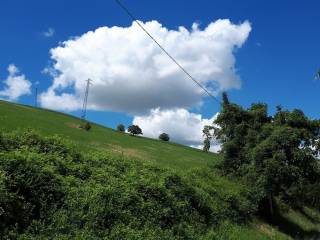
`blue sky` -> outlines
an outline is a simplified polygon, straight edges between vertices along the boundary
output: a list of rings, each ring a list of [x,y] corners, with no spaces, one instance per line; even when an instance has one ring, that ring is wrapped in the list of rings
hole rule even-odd
[[[195,21],[203,28],[218,19],[229,19],[234,24],[240,24],[247,20],[251,23],[251,32],[241,48],[237,49],[234,54],[236,60],[235,67],[241,79],[241,89],[228,89],[231,100],[248,107],[252,102],[265,102],[269,104],[271,112],[279,104],[288,109],[299,108],[312,118],[320,118],[318,107],[320,83],[314,80],[315,71],[320,67],[320,30],[320,2],[316,0],[302,1],[295,0],[267,1],[258,1],[254,0],[240,1],[225,0],[221,1],[208,0],[188,1],[177,0],[173,1],[164,0],[160,1],[136,1],[122,0],[138,19],[144,22],[155,20],[162,24],[165,28],[176,30],[180,26],[184,26],[189,30]],[[93,0],[89,1],[77,0],[36,1],[10,0],[2,0],[0,4],[0,27],[1,31],[0,44],[0,79],[5,80],[8,74],[7,69],[10,64],[14,64],[27,79],[33,83],[39,81],[38,92],[45,92],[52,83],[52,77],[42,73],[44,68],[52,64],[49,49],[58,47],[60,42],[82,35],[89,31],[105,26],[127,27],[131,25],[131,21],[125,13],[112,1]],[[89,111],[88,115],[89,119],[114,128],[120,122],[131,125],[133,114],[104,111]],[[219,111],[219,105],[204,97],[202,107],[193,108],[188,110],[208,119],[215,113]],[[26,95],[17,100],[22,103],[33,104],[34,100],[32,95]],[[43,35],[50,28],[54,29],[50,37]],[[0,82],[0,90],[5,86]],[[79,111],[70,112],[77,115]]]

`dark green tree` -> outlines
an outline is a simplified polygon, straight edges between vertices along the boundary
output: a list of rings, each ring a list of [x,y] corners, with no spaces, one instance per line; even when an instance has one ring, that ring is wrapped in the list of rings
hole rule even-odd
[[[211,131],[213,128],[212,126],[206,125],[205,127],[204,125],[203,134],[204,139],[203,146],[203,151],[205,152],[209,152],[211,144],[211,140],[213,136],[212,135]]]
[[[302,111],[298,110],[288,111],[283,111],[281,107],[277,107],[277,111],[274,116],[268,116],[267,111],[267,105],[263,104],[253,104],[249,109],[244,109],[236,104],[230,103],[225,93],[221,111],[215,122],[220,127],[215,129],[215,134],[222,144],[222,151],[224,159],[223,163],[221,167],[224,173],[240,178],[249,180],[251,185],[255,186],[258,182],[264,197],[261,200],[261,204],[268,202],[270,213],[273,213],[274,197],[294,205],[309,204],[313,204],[319,201],[319,197],[315,196],[317,191],[310,191],[308,196],[302,194],[303,186],[308,189],[315,186],[319,186],[320,173],[319,166],[319,162],[314,156],[319,156],[320,128],[319,121],[307,118]]]
[[[203,142],[203,151],[205,152],[209,152],[211,146],[210,141],[208,138],[205,138]]]
[[[226,92],[223,92],[222,95],[222,100],[224,105],[228,105],[229,103],[229,101],[228,96]]]
[[[86,121],[87,122],[82,123],[80,127],[85,130],[87,131],[91,131],[90,130],[92,127],[90,123]]]
[[[117,131],[121,132],[125,132],[125,126],[123,124],[119,124],[118,126],[117,124]]]
[[[128,132],[132,134],[133,135],[141,135],[143,134],[141,128],[137,125],[132,125],[128,127]]]
[[[162,133],[159,135],[159,139],[165,141],[169,141],[170,140],[170,136],[166,133]]]

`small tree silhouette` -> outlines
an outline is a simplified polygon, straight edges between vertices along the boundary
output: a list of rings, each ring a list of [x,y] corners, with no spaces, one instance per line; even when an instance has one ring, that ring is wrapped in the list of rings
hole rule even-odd
[[[90,123],[86,121],[87,122],[82,123],[80,126],[80,128],[85,129],[83,130],[89,131],[91,128],[92,127]]]
[[[165,141],[169,141],[170,140],[170,136],[166,133],[162,133],[159,135],[159,139]]]
[[[137,125],[132,125],[128,127],[128,132],[129,132],[133,135],[141,135],[143,134],[141,128]]]
[[[121,132],[125,132],[125,126],[123,124],[119,124],[117,127],[117,131]]]

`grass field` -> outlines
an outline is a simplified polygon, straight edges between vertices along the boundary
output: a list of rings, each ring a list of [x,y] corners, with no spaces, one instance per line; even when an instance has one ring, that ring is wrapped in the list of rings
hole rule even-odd
[[[119,156],[123,155],[128,158],[132,158],[157,165],[163,167],[185,174],[192,170],[204,168],[221,160],[220,154],[206,153],[199,150],[173,143],[167,142],[141,137],[134,137],[100,125],[92,124],[92,129],[88,132],[82,130],[76,127],[80,122],[80,120],[72,116],[52,111],[41,109],[37,109],[32,107],[0,101],[0,131],[9,132],[19,129],[25,129],[29,128],[34,129],[42,135],[51,135],[55,134],[71,140],[78,148],[85,152],[96,150],[113,154]],[[320,225],[320,213],[310,209],[306,209],[302,212],[291,210],[285,213],[281,214],[281,222],[272,225],[268,224],[261,220],[255,219],[248,225],[241,226],[233,225],[225,225],[220,231],[222,237],[218,239],[290,239],[295,238],[297,232],[306,233],[307,239],[311,236],[318,236]],[[225,182],[230,184],[224,184],[222,177],[219,184],[214,184],[217,191],[222,192],[226,191],[238,186],[236,182],[231,184],[229,180]]]
[[[36,129],[40,133],[47,135],[57,134],[65,137],[77,143],[82,149],[86,150],[95,149],[103,151],[111,151],[117,154],[121,154],[146,161],[151,161],[161,166],[168,167],[179,170],[186,170],[192,168],[201,167],[214,162],[219,158],[219,154],[205,153],[199,150],[173,143],[156,140],[143,137],[134,137],[130,135],[118,132],[109,128],[94,124],[92,128],[89,132],[84,131],[76,127],[80,123],[79,119],[72,116],[47,110],[33,108],[28,106],[9,103],[4,101],[0,101],[0,131],[11,131],[19,128],[23,129],[28,128]]]

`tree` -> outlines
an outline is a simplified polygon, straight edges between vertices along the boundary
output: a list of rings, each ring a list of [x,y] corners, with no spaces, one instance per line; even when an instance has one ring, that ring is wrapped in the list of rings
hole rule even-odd
[[[141,128],[137,125],[132,125],[128,127],[128,132],[129,132],[133,135],[141,135],[143,134]]]
[[[207,125],[205,126],[204,127],[203,131],[203,135],[205,138],[203,144],[204,144],[203,149],[204,152],[209,152],[211,144],[210,143],[213,136],[212,137],[211,130],[214,128],[211,126]]]
[[[223,92],[222,95],[223,103],[224,105],[228,105],[229,103],[229,101],[228,96],[226,92]]]
[[[125,126],[123,124],[119,124],[117,127],[117,131],[121,132],[125,132]]]
[[[296,206],[303,204],[311,205],[320,201],[316,191],[308,191],[308,194],[302,194],[304,189],[318,189],[313,186],[320,186],[320,165],[315,156],[319,156],[320,150],[320,122],[317,120],[312,120],[305,116],[301,110],[285,111],[279,106],[274,116],[268,116],[267,104],[252,104],[251,108],[245,109],[235,103],[230,103],[225,94],[221,111],[214,123],[220,127],[214,129],[215,135],[222,144],[223,162],[221,168],[225,174],[248,181],[250,186],[259,186],[259,193],[263,193],[261,198],[260,205],[268,203],[270,215],[272,215],[275,196],[281,201],[288,202]]]
[[[159,139],[165,141],[169,141],[170,140],[170,136],[166,133],[162,133],[159,135]]]
[[[91,128],[92,127],[90,123],[86,121],[87,122],[82,123],[80,126],[80,128],[85,129],[83,130],[89,131]]]
[[[211,146],[210,141],[208,138],[205,138],[203,144],[204,144],[203,147],[203,151],[205,152],[209,152]]]

